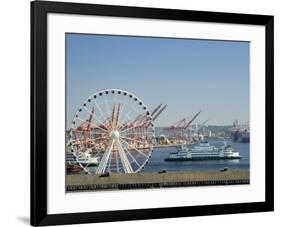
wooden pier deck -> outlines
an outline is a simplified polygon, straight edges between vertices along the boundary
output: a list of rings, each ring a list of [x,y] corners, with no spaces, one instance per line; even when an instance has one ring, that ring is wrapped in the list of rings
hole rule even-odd
[[[178,172],[156,173],[140,173],[128,174],[114,173],[107,177],[101,177],[97,175],[66,175],[66,192],[83,191],[108,190],[121,189],[157,188],[170,187],[202,186],[215,185],[250,184],[249,171],[245,170],[229,171],[221,172],[217,171],[203,172]]]

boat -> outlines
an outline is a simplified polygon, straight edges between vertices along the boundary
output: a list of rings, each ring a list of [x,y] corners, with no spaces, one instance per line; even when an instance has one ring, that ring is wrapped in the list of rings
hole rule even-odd
[[[245,143],[249,143],[250,141],[250,131],[246,130],[241,131],[237,130],[238,131],[235,131],[232,135],[233,142]]]
[[[76,159],[81,165],[90,167],[93,166],[98,166],[99,162],[99,161],[98,157],[93,157],[92,154],[86,153],[85,153],[81,156],[76,157]]]
[[[229,145],[224,142],[224,145],[220,147],[213,146],[208,143],[207,141],[203,141],[196,145],[192,148],[190,148],[185,145],[181,145],[177,146],[177,152],[170,153],[168,157],[164,160],[167,161],[178,161],[199,160],[210,160],[229,159],[241,159],[241,157],[239,153],[239,151],[234,150],[232,146]]]
[[[98,166],[99,162],[99,158],[97,157],[92,157],[94,156],[90,153],[86,153],[88,152],[82,154],[78,156],[78,155],[76,156],[72,153],[71,152],[67,152],[66,155],[66,161],[68,165],[72,165],[81,164],[81,165],[90,167],[93,166]]]

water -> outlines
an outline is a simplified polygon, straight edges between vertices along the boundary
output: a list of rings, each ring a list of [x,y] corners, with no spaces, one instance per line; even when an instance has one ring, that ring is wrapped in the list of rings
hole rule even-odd
[[[237,160],[215,160],[193,161],[169,162],[165,162],[164,159],[168,156],[170,152],[176,152],[176,147],[162,148],[155,148],[150,159],[149,160],[144,169],[143,172],[157,172],[165,168],[168,172],[175,171],[206,171],[219,170],[228,166],[229,170],[249,170],[249,143],[234,143],[228,139],[226,142],[231,145],[234,149],[239,151],[243,159]],[[222,140],[208,140],[210,145],[221,146],[222,144]]]

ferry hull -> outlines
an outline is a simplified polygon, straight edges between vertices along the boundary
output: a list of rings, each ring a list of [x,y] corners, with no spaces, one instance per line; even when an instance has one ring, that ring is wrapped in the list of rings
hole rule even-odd
[[[93,167],[98,166],[98,163],[80,163],[85,166],[87,165],[89,167]]]
[[[200,157],[184,158],[169,158],[163,159],[166,161],[195,161],[210,160],[227,160],[240,159],[243,157],[238,156],[240,157]]]

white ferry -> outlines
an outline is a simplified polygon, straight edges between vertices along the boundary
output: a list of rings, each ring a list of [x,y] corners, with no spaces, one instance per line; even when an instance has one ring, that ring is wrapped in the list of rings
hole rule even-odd
[[[87,153],[87,152],[79,156],[75,156],[73,153],[69,152],[67,152],[66,157],[66,162],[70,165],[78,164],[79,163],[83,165],[84,166],[97,166],[99,163],[99,158],[97,157],[91,157],[93,156],[89,153]]]
[[[211,146],[207,141],[205,141],[200,143],[192,148],[189,148],[184,145],[181,145],[177,147],[177,152],[173,153],[170,153],[168,157],[164,160],[167,161],[179,161],[198,160],[207,160],[228,159],[241,159],[239,152],[234,150],[231,146],[224,143],[224,145],[220,147]]]
[[[98,158],[96,157],[92,157],[91,155],[85,154],[79,157],[76,157],[76,160],[81,164],[84,166],[88,166],[89,167],[94,166],[98,166],[99,162]]]

